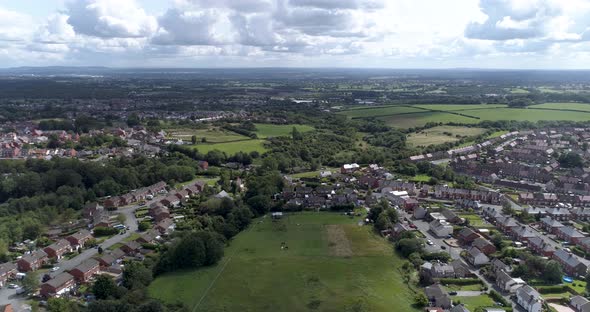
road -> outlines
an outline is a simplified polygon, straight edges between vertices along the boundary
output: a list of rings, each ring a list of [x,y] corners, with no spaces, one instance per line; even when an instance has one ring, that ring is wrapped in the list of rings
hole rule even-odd
[[[152,200],[143,205],[137,204],[119,208],[117,212],[125,215],[126,219],[125,224],[129,229],[123,234],[119,234],[109,238],[104,241],[100,245],[104,250],[122,241],[138,230],[138,224],[134,212],[139,207],[149,205],[164,198],[168,194],[163,194],[156,197]],[[26,296],[16,295],[16,290],[5,287],[0,290],[0,304],[12,304],[16,312],[27,311],[29,306],[25,301],[29,299]],[[99,251],[95,248],[91,248],[85,250],[80,254],[73,258],[68,260],[62,260],[55,265],[60,268],[55,272],[50,273],[50,276],[53,277],[65,271],[69,271],[86,260],[94,257]],[[44,274],[40,274],[39,278],[41,279]]]

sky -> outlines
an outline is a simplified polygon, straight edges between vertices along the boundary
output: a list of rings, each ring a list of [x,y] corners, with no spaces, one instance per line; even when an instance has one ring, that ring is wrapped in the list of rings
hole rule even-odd
[[[493,68],[538,69],[590,69],[590,0],[17,0],[0,0],[0,67],[37,66],[180,67],[355,67],[388,68]]]

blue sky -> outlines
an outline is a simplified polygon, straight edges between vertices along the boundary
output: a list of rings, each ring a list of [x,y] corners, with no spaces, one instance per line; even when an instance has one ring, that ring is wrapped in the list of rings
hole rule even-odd
[[[0,67],[61,65],[131,67],[248,67],[271,66],[317,67],[453,68],[458,67],[489,68],[590,69],[590,0],[243,0],[0,0]]]

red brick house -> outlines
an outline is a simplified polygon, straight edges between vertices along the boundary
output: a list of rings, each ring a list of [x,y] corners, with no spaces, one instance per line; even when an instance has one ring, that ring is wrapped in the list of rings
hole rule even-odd
[[[119,207],[120,205],[119,197],[113,197],[106,199],[104,202],[104,207],[108,209],[113,209]]]
[[[141,244],[135,241],[124,242],[123,245],[119,248],[122,250],[127,254],[132,254],[139,251],[141,248]]]
[[[170,218],[170,213],[168,209],[168,208],[161,206],[150,211],[150,214],[153,219],[157,222],[159,222],[165,219]]]
[[[17,269],[17,265],[11,262],[7,262],[7,263],[0,264],[0,287],[4,287],[7,281],[15,277],[18,271]]]
[[[91,234],[88,230],[82,230],[67,237],[66,236],[66,240],[69,241],[70,245],[75,249],[83,247],[85,243],[89,240],[93,238]]]
[[[573,244],[577,244],[580,240],[584,238],[585,236],[575,228],[571,226],[566,226],[558,229],[555,234],[559,239],[564,240],[568,242]]]
[[[165,219],[157,223],[154,228],[159,231],[162,235],[167,234],[173,230],[174,228],[174,223],[172,219],[168,218],[169,219]]]
[[[564,227],[564,225],[558,221],[553,219],[550,217],[545,217],[540,220],[540,227],[544,229],[546,231],[550,233],[555,234],[557,233],[558,229]]]
[[[92,277],[94,275],[99,273],[100,269],[99,261],[92,259],[88,259],[77,266],[73,269],[68,272],[75,277],[76,282],[81,283],[85,283],[89,281]]]
[[[45,253],[46,253],[49,258],[54,258],[58,260],[61,259],[62,255],[73,251],[72,247],[70,244],[70,242],[64,239],[62,239],[44,248]]]
[[[46,298],[53,297],[59,297],[74,288],[75,284],[74,276],[66,272],[63,272],[46,282],[41,285],[40,294],[41,296]]]
[[[473,241],[472,246],[475,247],[485,254],[486,256],[496,252],[496,247],[490,242],[486,239],[482,237],[478,237],[480,238],[477,238]]]
[[[457,235],[457,239],[463,244],[467,245],[472,243],[475,239],[476,239],[481,236],[480,235],[470,228],[466,227],[464,227]]]
[[[538,237],[534,237],[528,240],[528,247],[533,250],[536,254],[546,257],[551,257],[555,251],[555,250],[551,245],[546,243],[542,238]]]
[[[47,255],[43,250],[38,250],[26,255],[17,261],[18,270],[23,272],[34,271],[40,268],[44,263],[48,261]]]

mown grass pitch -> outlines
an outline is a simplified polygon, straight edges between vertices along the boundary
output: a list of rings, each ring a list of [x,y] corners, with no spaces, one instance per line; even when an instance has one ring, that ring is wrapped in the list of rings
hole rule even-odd
[[[282,125],[268,124],[263,124],[255,123],[256,128],[255,132],[259,138],[263,138],[283,136],[291,136],[293,127],[294,127],[300,132],[307,132],[315,130],[315,128],[309,125],[293,124]]]
[[[485,129],[481,128],[471,127],[449,126],[439,126],[419,131],[421,132],[415,132],[408,135],[407,140],[408,144],[412,146],[426,146],[434,144],[440,144],[448,142],[455,142],[461,139],[456,136],[465,137],[470,137],[479,135],[485,132]]]
[[[192,311],[418,311],[411,307],[414,296],[408,289],[401,276],[400,269],[403,261],[394,254],[391,244],[373,233],[370,227],[356,225],[360,218],[351,218],[335,213],[303,213],[285,216],[281,221],[273,222],[268,218],[256,219],[249,229],[237,236],[226,250],[226,256],[216,266],[198,270],[172,273],[157,278],[149,287],[150,295],[168,302],[183,302]],[[289,249],[280,249],[284,241]]]

